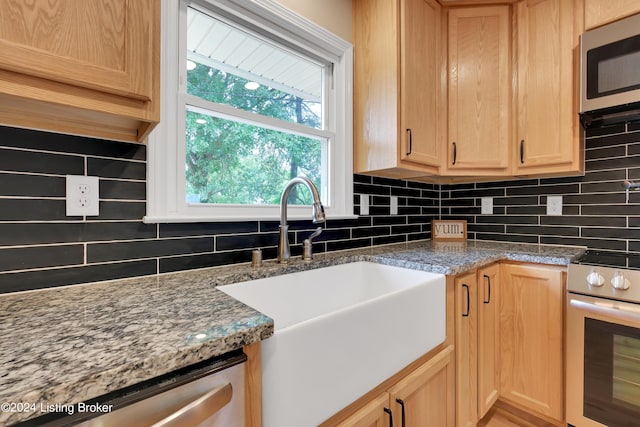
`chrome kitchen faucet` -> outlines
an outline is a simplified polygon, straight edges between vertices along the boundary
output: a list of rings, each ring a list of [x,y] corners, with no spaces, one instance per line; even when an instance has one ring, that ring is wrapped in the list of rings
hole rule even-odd
[[[288,238],[287,209],[287,200],[292,189],[295,185],[304,184],[311,192],[313,198],[312,223],[323,223],[326,221],[324,209],[321,203],[319,194],[317,189],[313,182],[307,178],[302,176],[298,176],[290,180],[285,187],[281,195],[280,208],[279,242],[278,251],[278,262],[282,264],[286,264],[290,257],[290,248]],[[317,229],[308,240],[310,246],[313,238],[321,233]],[[311,257],[311,253],[309,249],[309,257]]]

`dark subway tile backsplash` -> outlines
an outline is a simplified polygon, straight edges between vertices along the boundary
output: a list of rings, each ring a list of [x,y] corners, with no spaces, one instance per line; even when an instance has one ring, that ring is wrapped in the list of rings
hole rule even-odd
[[[208,235],[212,236],[218,234],[256,233],[258,230],[258,223],[246,221],[244,222],[229,222],[207,223],[168,223],[159,225],[159,235],[161,238],[168,237],[207,236]]]
[[[43,288],[249,262],[253,248],[262,248],[264,259],[275,259],[279,221],[256,221],[146,224],[141,221],[146,213],[146,146],[6,127],[0,127],[0,293]],[[369,215],[346,219],[329,219],[313,247],[316,253],[430,238],[430,222],[437,214],[439,186],[359,175],[354,175],[355,210],[359,211],[359,194],[368,194],[371,198],[371,211]],[[96,217],[66,217],[65,212],[65,178],[66,174],[99,176],[100,182],[100,215]],[[291,254],[300,256],[302,241],[317,228],[311,221],[290,221]],[[398,197],[399,215],[390,215],[391,195]],[[423,213],[422,206],[429,206]]]
[[[9,173],[0,173],[0,196],[44,197],[65,197],[65,191],[66,187],[65,178],[61,177],[42,176],[34,175],[20,175]]]
[[[123,242],[93,243],[87,244],[87,262],[92,263],[162,257],[177,255],[208,253],[212,253],[214,249],[213,238],[207,237],[203,238],[192,238],[176,239],[154,240],[147,240]]]
[[[221,251],[228,251],[232,250],[257,248],[277,245],[279,238],[278,233],[262,233],[258,234],[234,235],[221,235],[216,237],[216,250]],[[294,233],[289,233],[290,244]]]
[[[57,221],[67,220],[66,214],[65,216],[66,205],[64,200],[44,199],[24,199],[2,198],[0,201],[0,221],[29,221],[34,220]]]
[[[0,258],[0,271],[5,271],[54,267],[83,264],[84,250],[83,245],[75,244],[73,245],[45,246],[20,247],[4,249]]]
[[[45,152],[39,152],[32,150],[20,150],[2,147],[0,150],[0,170],[10,172],[38,173],[64,175],[68,174],[77,175],[84,173],[84,162],[82,156],[53,154]]]
[[[622,184],[625,179],[640,180],[640,124],[629,124],[589,130],[586,134],[585,176],[482,183],[456,186],[443,186],[442,197],[442,218],[458,218],[464,216],[468,221],[469,238],[504,241],[562,245],[578,245],[596,249],[615,251],[640,251],[640,192],[631,192],[628,204]],[[563,199],[563,216],[547,216],[546,202],[549,195],[561,195]],[[494,215],[481,215],[480,210],[482,197],[494,197]],[[473,195],[465,211],[457,201],[468,195]],[[507,211],[499,211],[502,206]]]
[[[146,163],[142,162],[123,161],[111,159],[97,158],[87,158],[87,175],[103,177],[104,178],[125,179],[145,181],[146,177]]]
[[[158,273],[164,273],[173,272],[201,268],[213,267],[231,264],[249,262],[251,259],[251,251],[235,251],[209,254],[196,254],[177,257],[167,257],[159,258],[159,264]]]
[[[156,274],[157,270],[157,260],[142,260],[140,261],[87,265],[82,265],[71,267],[52,268],[45,270],[39,269],[14,272],[0,274],[0,288],[3,293],[38,289],[100,281],[144,276]]]
[[[279,221],[257,221],[144,224],[142,218],[146,212],[146,146],[4,127],[0,127],[0,293],[11,292],[249,262],[252,249],[260,247],[266,260],[276,258]],[[354,213],[360,214],[360,194],[369,196],[369,214],[347,219],[329,219],[314,244],[314,252],[335,251],[430,238],[433,218],[468,220],[468,238],[509,242],[574,245],[583,245],[599,250],[640,252],[640,192],[632,191],[628,205],[622,185],[623,179],[640,180],[640,125],[628,124],[587,131],[586,144],[586,172],[584,176],[441,185],[405,181],[354,174]],[[100,180],[100,215],[96,217],[66,217],[64,195],[66,174],[99,176]],[[317,227],[309,221],[290,221],[291,254],[300,255],[302,241]],[[546,200],[549,195],[563,195],[563,216],[546,216]],[[493,197],[494,215],[482,215],[480,209],[482,197]],[[398,215],[390,215],[391,197],[398,200]]]

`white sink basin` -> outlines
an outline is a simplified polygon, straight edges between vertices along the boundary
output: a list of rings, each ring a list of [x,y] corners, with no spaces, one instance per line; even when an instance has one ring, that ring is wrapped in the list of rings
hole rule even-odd
[[[268,427],[294,427],[315,426],[364,394],[445,340],[445,275],[437,274],[365,262],[357,262],[217,287],[222,291],[274,319],[275,327],[274,335],[262,343],[263,426]]]

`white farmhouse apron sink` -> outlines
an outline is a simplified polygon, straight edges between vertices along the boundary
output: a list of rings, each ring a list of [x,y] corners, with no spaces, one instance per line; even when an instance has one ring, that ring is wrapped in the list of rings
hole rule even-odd
[[[222,286],[218,289],[274,319],[274,335],[262,343],[262,396],[263,426],[268,427],[292,427],[315,426],[364,394],[445,340],[446,321],[445,282],[444,275],[366,262],[356,262]]]

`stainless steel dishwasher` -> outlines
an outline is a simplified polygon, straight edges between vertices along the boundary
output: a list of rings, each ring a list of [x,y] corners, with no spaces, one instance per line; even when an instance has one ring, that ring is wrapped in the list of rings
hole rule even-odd
[[[239,350],[220,357],[208,360],[153,379],[142,382],[74,406],[74,413],[62,416],[51,414],[23,422],[16,425],[23,427],[31,426],[54,427],[68,426],[99,427],[237,427],[245,427],[245,364],[247,357]]]

